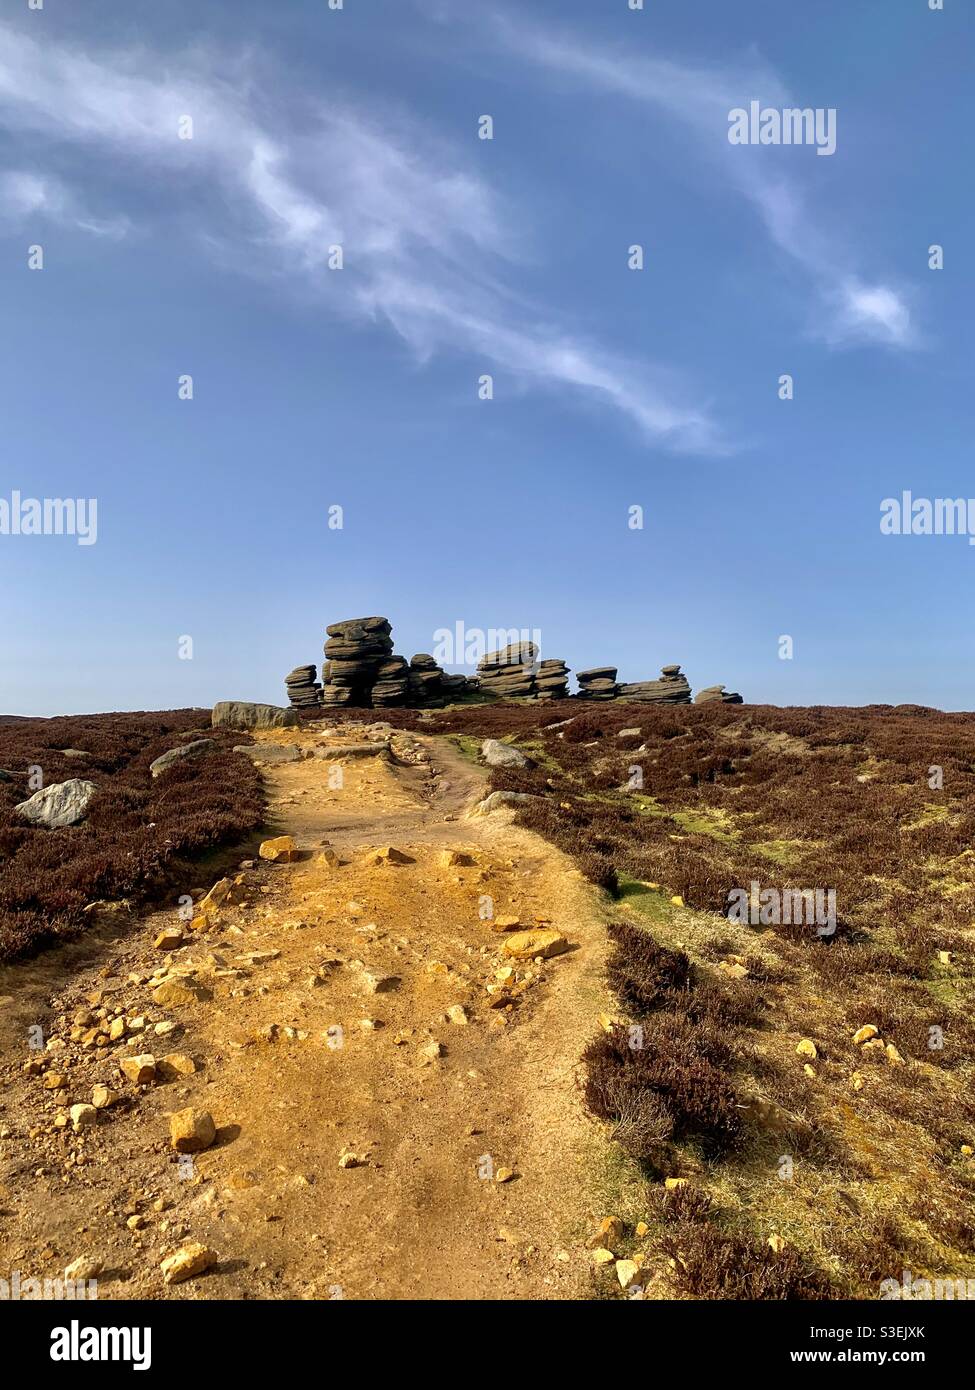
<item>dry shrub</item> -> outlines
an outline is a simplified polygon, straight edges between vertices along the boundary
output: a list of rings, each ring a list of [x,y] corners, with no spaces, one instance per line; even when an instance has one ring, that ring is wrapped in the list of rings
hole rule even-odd
[[[613,1139],[630,1156],[639,1160],[647,1160],[662,1151],[662,1147],[674,1134],[674,1118],[661,1097],[650,1090],[634,1088],[626,1077],[621,1073],[612,1077],[607,1084],[607,1100],[609,1112],[616,1117],[611,1133]]]
[[[703,1223],[709,1220],[712,1208],[712,1198],[701,1188],[689,1183],[683,1186],[669,1189],[658,1185],[647,1188],[645,1196],[649,1213],[658,1221],[666,1225],[686,1223],[693,1224]]]
[[[711,1156],[730,1150],[738,1141],[742,1128],[736,1093],[725,1074],[696,1049],[673,1051],[667,1037],[644,1035],[642,1046],[631,1046],[629,1030],[618,1025],[610,1032],[595,1037],[582,1056],[588,1070],[584,1090],[586,1104],[592,1115],[618,1123],[626,1121],[632,1130],[652,1129],[661,1119],[660,1102],[672,1121],[671,1138],[695,1140]],[[659,1153],[655,1142],[634,1156],[652,1161]]]
[[[899,1277],[906,1261],[916,1254],[911,1240],[894,1216],[884,1214],[859,1217],[854,1231],[847,1235],[834,1237],[833,1253],[839,1258],[844,1275],[853,1283],[865,1289],[872,1289],[875,1295],[880,1282],[886,1278]]]
[[[579,867],[586,878],[615,897],[619,894],[619,882],[616,870],[611,860],[604,855],[596,853],[582,853],[578,858]]]
[[[678,1292],[689,1297],[726,1300],[823,1300],[837,1297],[837,1291],[826,1275],[814,1269],[799,1252],[789,1247],[776,1254],[767,1244],[746,1235],[722,1232],[707,1222],[688,1220],[678,1222],[659,1242],[659,1251],[674,1262],[669,1274]]]
[[[975,1254],[975,1218],[973,1214],[971,1193],[948,1191],[939,1201],[929,1192],[921,1193],[912,1204],[908,1213],[911,1218],[924,1223],[931,1235],[939,1242],[967,1254]]]
[[[672,951],[658,945],[649,932],[625,922],[609,924],[607,932],[616,945],[609,958],[607,969],[608,980],[624,1008],[636,1016],[642,1016],[662,1003],[671,992],[686,989],[690,983],[690,962],[685,953]]]

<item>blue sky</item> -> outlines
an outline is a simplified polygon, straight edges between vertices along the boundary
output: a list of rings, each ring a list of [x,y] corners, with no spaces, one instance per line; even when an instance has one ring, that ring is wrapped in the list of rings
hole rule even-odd
[[[437,628],[539,628],[544,652],[576,668],[617,662],[621,679],[642,679],[679,660],[695,688],[721,681],[751,701],[783,704],[909,702],[970,709],[975,675],[971,623],[974,550],[962,536],[881,536],[880,502],[888,496],[975,497],[971,461],[971,11],[958,0],[933,13],[925,0],[824,0],[816,6],[686,0],[630,11],[625,0],[519,0],[512,5],[431,0],[229,1],[5,3],[0,13],[0,262],[4,315],[2,496],[98,498],[98,538],[0,535],[0,711],[37,714],[208,704],[225,697],[282,700],[284,671],[320,657],[326,623],[358,614],[388,614],[398,652],[429,651]],[[837,148],[729,145],[728,110],[750,103],[836,109]],[[928,269],[928,246],[944,245],[945,269]],[[644,270],[626,268],[632,244],[644,246]],[[795,399],[779,400],[779,376],[793,375]],[[328,246],[343,246],[344,269],[328,269]],[[494,399],[477,399],[481,374],[493,375]],[[27,269],[29,246],[43,246],[43,270]],[[193,375],[193,400],[178,399],[180,375]],[[483,114],[494,118],[494,140],[477,139]],[[643,530],[628,528],[630,506],[644,507]],[[781,635],[793,637],[794,659],[779,659]],[[344,508],[344,528],[328,529],[332,505]],[[193,660],[180,660],[179,638],[193,637]]]

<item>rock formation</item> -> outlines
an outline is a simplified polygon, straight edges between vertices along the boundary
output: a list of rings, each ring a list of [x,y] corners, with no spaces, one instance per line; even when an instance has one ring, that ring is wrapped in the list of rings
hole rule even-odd
[[[563,660],[552,658],[543,660],[538,665],[534,680],[536,699],[567,699],[568,691],[569,668]]]
[[[372,690],[379,678],[379,668],[389,662],[393,649],[390,622],[382,616],[346,620],[328,626],[324,653],[327,659],[322,668],[322,704],[327,705],[350,705],[370,707]]]
[[[413,655],[409,666],[408,689],[408,702],[412,707],[429,708],[443,707],[446,702],[443,691],[443,682],[444,672],[431,655],[423,653]]]
[[[416,653],[410,661],[394,654],[390,620],[378,616],[345,620],[328,626],[321,685],[316,682],[314,666],[298,666],[284,679],[292,709],[345,706],[360,708],[405,706],[424,709],[440,708],[472,689],[496,699],[562,700],[568,697],[569,668],[562,659],[550,658],[539,661],[537,644],[526,640],[488,653],[478,662],[476,677],[446,673],[430,653]],[[660,679],[618,684],[618,667],[604,666],[578,672],[578,699],[600,701],[619,699],[647,703],[690,704],[692,691],[678,664],[663,666]],[[715,685],[699,692],[697,702],[743,703],[741,696]]]
[[[213,727],[225,726],[238,729],[291,727],[299,722],[297,711],[266,704],[243,701],[220,701],[212,709],[211,722]]]
[[[471,682],[468,677],[460,673],[451,673],[443,672],[441,682],[442,686],[446,692],[449,699],[462,694],[471,687]]]
[[[578,698],[594,700],[611,700],[616,697],[617,689],[616,681],[618,668],[605,666],[577,672],[577,680],[579,684]]]
[[[294,668],[285,678],[285,685],[291,707],[298,708],[317,707],[321,701],[321,687],[316,680],[316,666],[312,664]]]
[[[679,664],[663,666],[660,680],[626,683],[618,686],[618,697],[625,700],[641,702],[676,704],[689,704],[691,700],[691,689],[685,676],[681,674]]]
[[[712,702],[719,702],[733,704],[743,704],[743,697],[738,692],[728,692],[722,684],[700,689],[694,698],[694,703],[702,704]]]
[[[392,655],[380,663],[376,670],[376,680],[371,692],[372,705],[376,707],[385,707],[406,704],[409,687],[409,665],[405,657]]]
[[[379,616],[346,620],[328,626],[321,686],[315,682],[315,667],[296,667],[285,679],[291,705],[298,708],[349,706],[359,708],[382,708],[404,705],[420,708],[437,708],[466,691],[470,683],[464,674],[446,674],[431,655],[419,652],[408,662],[405,657],[394,654],[390,623],[387,618]]]
[[[517,768],[521,769],[535,767],[534,762],[518,749],[499,740],[490,738],[482,741],[481,750],[482,756],[486,764],[491,767]]]
[[[202,757],[207,755],[218,746],[213,739],[198,739],[168,750],[154,760],[150,765],[151,776],[155,779],[170,767],[184,760]]]
[[[526,697],[533,694],[538,648],[533,642],[513,644],[485,655],[478,664],[477,669],[480,690],[500,698],[511,698]]]

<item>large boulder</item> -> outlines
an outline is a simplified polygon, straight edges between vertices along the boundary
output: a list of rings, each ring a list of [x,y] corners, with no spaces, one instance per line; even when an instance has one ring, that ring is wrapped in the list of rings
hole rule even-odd
[[[15,811],[25,819],[36,825],[51,829],[64,828],[75,824],[85,816],[90,802],[96,791],[95,783],[82,779],[70,779],[62,783],[55,784],[34,793],[31,797],[15,806]]]
[[[170,767],[185,759],[192,759],[204,756],[213,750],[217,745],[213,739],[199,739],[181,746],[173,748],[162,754],[150,764],[150,772],[153,778],[158,777]]]
[[[523,805],[540,799],[531,794],[505,790],[500,790],[491,793],[472,807],[469,814],[473,816],[479,816],[489,814],[499,810]]]
[[[297,711],[266,704],[242,701],[220,701],[212,709],[212,726],[242,729],[258,728],[260,729],[290,727],[300,723]]]
[[[481,750],[482,756],[489,767],[517,768],[529,768],[534,766],[533,761],[518,749],[495,739],[488,738],[482,742]]]

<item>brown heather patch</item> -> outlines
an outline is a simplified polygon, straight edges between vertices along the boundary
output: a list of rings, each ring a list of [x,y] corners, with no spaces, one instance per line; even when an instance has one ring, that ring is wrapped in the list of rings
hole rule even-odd
[[[0,781],[0,962],[31,954],[58,938],[76,931],[84,922],[83,907],[94,900],[128,898],[134,901],[153,897],[172,881],[180,863],[244,838],[261,824],[265,808],[259,775],[248,759],[232,753],[232,746],[248,740],[240,732],[209,729],[209,711],[190,709],[166,712],[113,714],[46,719],[0,720],[0,766],[13,774],[12,781]],[[77,826],[53,831],[32,827],[14,814],[13,806],[30,795],[25,770],[34,764],[41,767],[45,786],[76,777],[92,780],[98,788],[85,820]],[[153,781],[148,765],[191,732],[197,737],[213,738],[219,747],[206,758],[187,760]],[[88,758],[66,757],[61,748],[86,751]]]

